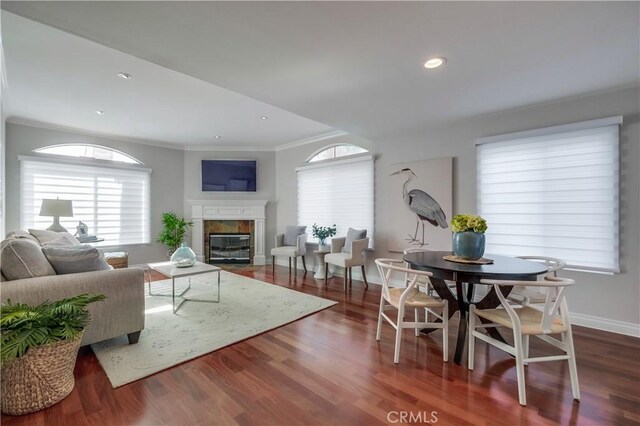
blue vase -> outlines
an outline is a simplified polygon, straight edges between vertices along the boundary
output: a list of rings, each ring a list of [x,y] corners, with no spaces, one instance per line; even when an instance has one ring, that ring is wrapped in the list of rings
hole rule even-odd
[[[196,256],[194,252],[183,242],[179,248],[174,252],[170,259],[173,265],[177,267],[188,267],[193,266],[196,262]]]
[[[482,258],[485,250],[485,233],[467,232],[459,232],[453,234],[453,251],[455,255],[466,259],[475,260]]]

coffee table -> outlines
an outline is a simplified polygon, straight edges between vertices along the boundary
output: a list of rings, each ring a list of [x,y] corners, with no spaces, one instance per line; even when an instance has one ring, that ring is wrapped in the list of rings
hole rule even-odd
[[[147,264],[148,268],[148,286],[149,294],[153,296],[159,296],[172,297],[173,314],[175,314],[183,303],[187,301],[213,303],[219,303],[220,299],[220,274],[221,268],[216,266],[197,261],[192,267],[179,268],[175,266],[169,261],[165,262],[151,263]],[[218,274],[217,281],[217,286],[218,296],[216,300],[184,297],[184,294],[191,289],[191,277],[197,275],[215,272]],[[172,294],[167,294],[151,293],[151,269],[171,278],[172,282]],[[175,284],[176,278],[182,278],[187,276],[189,279],[188,287],[178,294],[176,294]],[[181,299],[176,307],[176,298]]]

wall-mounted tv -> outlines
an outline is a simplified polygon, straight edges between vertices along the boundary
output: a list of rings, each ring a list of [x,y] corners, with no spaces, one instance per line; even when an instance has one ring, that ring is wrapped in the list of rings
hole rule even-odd
[[[207,192],[256,192],[256,160],[202,160],[202,191]]]

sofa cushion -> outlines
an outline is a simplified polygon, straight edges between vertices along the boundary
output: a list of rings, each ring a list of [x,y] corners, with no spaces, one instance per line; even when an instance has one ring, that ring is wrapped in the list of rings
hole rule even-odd
[[[41,245],[44,245],[55,241],[58,242],[54,245],[59,245],[65,241],[69,241],[67,245],[79,245],[81,244],[74,236],[67,232],[56,232],[48,230],[43,230],[29,229],[29,233],[35,237]]]
[[[42,251],[53,267],[58,275],[112,269],[106,261],[103,254],[96,248],[86,245],[81,245],[77,246],[59,247],[53,246],[43,247]]]
[[[287,226],[285,233],[283,245],[288,246],[297,246],[297,237],[305,233],[306,231],[306,226]]]
[[[351,253],[351,248],[353,241],[360,240],[366,238],[367,234],[367,230],[357,230],[349,227],[347,234],[344,247],[343,247],[342,251],[346,253]]]
[[[56,275],[56,272],[43,253],[39,245],[26,238],[10,238],[2,242],[0,256],[0,262],[2,266],[2,275],[8,280],[14,280],[45,276]]]
[[[25,231],[19,230],[15,231],[11,231],[6,234],[5,238],[8,239],[28,239],[38,244],[39,245],[40,244],[38,240],[32,235],[29,233]]]

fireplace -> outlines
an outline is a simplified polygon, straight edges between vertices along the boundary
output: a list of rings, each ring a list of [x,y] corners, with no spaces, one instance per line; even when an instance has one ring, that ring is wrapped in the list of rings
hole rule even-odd
[[[251,259],[251,246],[250,242],[251,238],[251,233],[209,233],[209,263],[221,263],[249,264]]]

